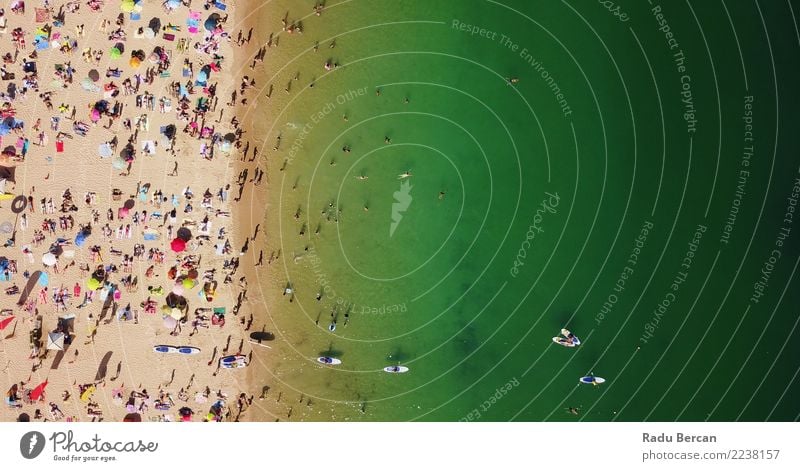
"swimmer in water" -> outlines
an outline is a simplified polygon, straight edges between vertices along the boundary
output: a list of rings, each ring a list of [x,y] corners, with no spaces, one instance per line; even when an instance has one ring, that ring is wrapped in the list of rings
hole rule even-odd
[[[409,170],[399,175],[399,179],[401,179],[402,180],[410,177],[413,176]]]

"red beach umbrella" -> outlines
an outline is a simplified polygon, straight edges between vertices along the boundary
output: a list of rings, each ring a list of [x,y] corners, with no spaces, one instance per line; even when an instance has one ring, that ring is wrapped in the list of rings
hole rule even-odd
[[[175,238],[171,243],[171,248],[174,252],[178,253],[184,251],[186,247],[186,242],[183,240],[179,238]]]
[[[4,319],[1,321],[0,322],[0,330],[2,330],[8,326],[15,318],[16,317],[12,316],[11,317]]]
[[[48,381],[46,380],[31,391],[30,397],[32,401],[37,401],[43,399],[46,386],[48,385]]]

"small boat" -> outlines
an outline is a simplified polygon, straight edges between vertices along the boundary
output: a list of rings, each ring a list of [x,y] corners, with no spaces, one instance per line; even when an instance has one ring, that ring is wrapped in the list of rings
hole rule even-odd
[[[190,346],[181,346],[177,348],[177,353],[185,354],[186,355],[192,355],[200,353],[201,350],[199,348]]]
[[[243,355],[231,355],[220,358],[219,363],[219,367],[229,369],[238,368],[243,368],[247,366],[247,357]]]
[[[342,363],[342,361],[336,358],[324,356],[316,358],[318,359],[316,360],[320,363],[328,365],[338,365]]]
[[[382,369],[386,372],[389,373],[404,373],[409,371],[409,368],[405,366],[388,366]]]
[[[604,378],[598,377],[591,375],[587,376],[585,376],[580,378],[579,382],[583,384],[591,384],[598,385],[603,383],[606,381]]]
[[[158,353],[177,353],[178,349],[176,347],[167,345],[157,345],[153,347],[153,350]]]

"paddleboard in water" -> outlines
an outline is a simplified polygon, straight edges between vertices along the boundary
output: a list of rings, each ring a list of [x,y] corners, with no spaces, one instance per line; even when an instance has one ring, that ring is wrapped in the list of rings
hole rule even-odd
[[[383,369],[383,370],[388,373],[404,373],[409,371],[409,368],[404,366],[388,366]]]
[[[318,357],[317,360],[320,363],[330,365],[337,365],[342,363],[341,360],[335,358],[329,357]]]
[[[153,347],[153,350],[158,353],[176,353],[177,351],[176,347],[167,345],[158,345]]]
[[[247,366],[247,358],[243,355],[231,355],[220,358],[220,367],[228,369],[237,368],[243,368]]]
[[[587,384],[601,384],[605,382],[605,379],[600,377],[592,376],[585,376],[580,378],[580,383]]]
[[[557,336],[553,337],[553,341],[558,344],[567,347],[575,347],[581,344],[581,341],[568,330],[566,329],[561,329],[561,333],[564,337]]]
[[[574,347],[577,345],[574,343],[570,342],[566,339],[561,337],[553,337],[552,340],[556,343],[563,346],[568,347]]]

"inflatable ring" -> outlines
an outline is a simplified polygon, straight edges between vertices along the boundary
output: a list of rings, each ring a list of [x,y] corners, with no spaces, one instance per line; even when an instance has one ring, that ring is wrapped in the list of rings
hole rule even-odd
[[[0,233],[11,233],[13,230],[13,224],[10,222],[6,221],[1,224],[0,225]]]
[[[12,200],[11,206],[12,212],[16,214],[22,213],[26,209],[27,205],[27,198],[23,195],[19,195]]]

